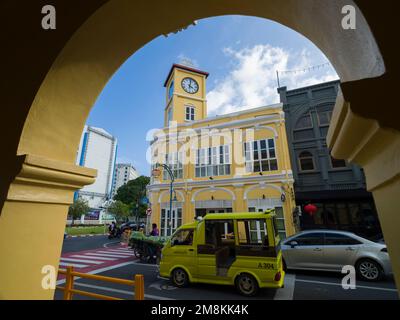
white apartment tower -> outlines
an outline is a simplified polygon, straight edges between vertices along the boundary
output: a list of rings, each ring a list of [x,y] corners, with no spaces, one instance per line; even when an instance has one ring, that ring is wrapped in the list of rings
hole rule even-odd
[[[92,209],[98,209],[102,207],[103,203],[111,197],[117,150],[117,139],[103,129],[89,126],[85,126],[80,143],[76,163],[81,166],[92,168],[97,170],[97,177],[95,182],[91,185],[86,186],[77,192],[77,196],[88,201],[89,205]]]
[[[125,185],[128,181],[133,180],[139,177],[139,174],[136,169],[131,165],[133,164],[124,163],[120,163],[116,165],[114,175],[112,191],[112,196],[114,196],[117,192],[118,188],[119,188],[123,185]]]

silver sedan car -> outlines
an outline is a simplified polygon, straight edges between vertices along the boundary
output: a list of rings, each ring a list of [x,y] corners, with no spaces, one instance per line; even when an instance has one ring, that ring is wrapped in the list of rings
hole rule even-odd
[[[292,269],[311,270],[341,272],[343,266],[348,265],[354,266],[359,277],[364,280],[373,281],[377,281],[392,273],[390,261],[386,246],[385,244],[373,242],[349,232],[328,230],[307,230],[299,233],[282,241],[282,251],[285,269]]]

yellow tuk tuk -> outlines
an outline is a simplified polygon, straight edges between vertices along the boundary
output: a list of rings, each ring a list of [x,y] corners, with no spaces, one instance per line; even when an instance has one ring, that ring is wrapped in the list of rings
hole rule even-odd
[[[177,229],[162,249],[159,272],[161,277],[170,278],[176,287],[183,287],[196,282],[215,284],[234,285],[240,293],[246,296],[255,296],[260,288],[282,288],[285,274],[282,267],[282,254],[280,248],[280,240],[277,230],[274,209],[261,213],[217,213],[209,214],[192,223],[184,225]]]

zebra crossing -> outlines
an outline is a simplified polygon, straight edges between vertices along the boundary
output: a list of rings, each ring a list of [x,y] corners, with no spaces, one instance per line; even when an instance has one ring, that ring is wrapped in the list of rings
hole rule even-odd
[[[133,251],[125,246],[120,245],[110,248],[100,248],[93,250],[88,250],[63,254],[60,259],[59,266],[60,269],[64,269],[68,266],[73,266],[76,271],[83,272],[93,271],[93,270],[119,264],[124,262],[133,261],[135,258]]]

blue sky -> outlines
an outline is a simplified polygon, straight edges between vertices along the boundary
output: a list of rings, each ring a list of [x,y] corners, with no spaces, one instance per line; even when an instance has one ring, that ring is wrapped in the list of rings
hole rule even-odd
[[[276,70],[281,71],[281,85],[285,85],[290,89],[336,79],[337,75],[330,65],[310,72],[283,73],[284,70],[300,70],[329,62],[319,49],[307,39],[295,31],[272,21],[258,18],[239,16],[224,16],[199,20],[196,25],[176,34],[171,34],[167,37],[160,36],[131,56],[112,77],[98,98],[87,120],[88,125],[104,128],[118,139],[118,149],[117,162],[131,162],[142,175],[149,175],[150,167],[146,160],[146,153],[149,143],[146,139],[147,132],[151,129],[163,127],[163,112],[165,105],[165,90],[163,83],[173,63],[179,63],[182,58],[189,58],[200,69],[210,73],[207,84],[208,115],[221,114],[279,102],[279,98],[276,92]]]

